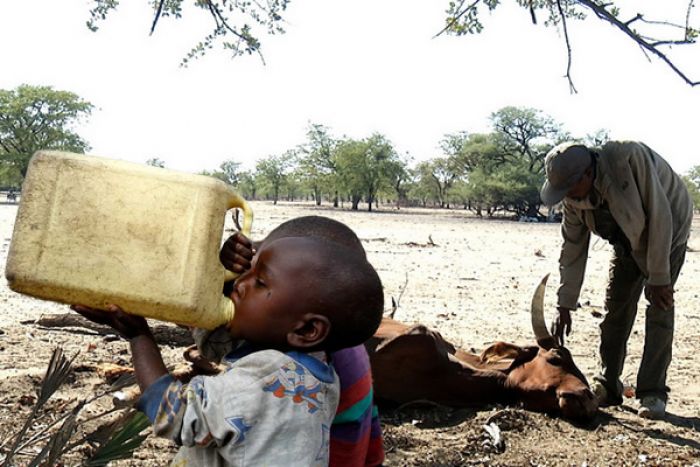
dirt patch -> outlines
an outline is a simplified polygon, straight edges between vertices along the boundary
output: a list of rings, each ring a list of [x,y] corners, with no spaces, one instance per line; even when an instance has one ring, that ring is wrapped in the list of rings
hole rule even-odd
[[[282,221],[300,215],[321,214],[343,221],[356,230],[383,282],[388,308],[392,297],[400,303],[395,318],[407,322],[419,321],[438,330],[456,345],[478,351],[496,340],[532,344],[528,308],[533,289],[545,273],[553,273],[546,295],[547,310],[553,311],[560,237],[558,225],[480,220],[463,211],[392,209],[372,213],[317,209],[312,205],[252,203],[256,219],[252,237],[261,238]],[[676,336],[668,383],[672,389],[666,421],[643,421],[635,416],[633,401],[627,399],[621,408],[603,410],[589,427],[513,407],[488,407],[475,410],[412,406],[381,411],[388,465],[429,465],[440,466],[475,465],[511,466],[532,465],[700,465],[700,356],[696,350],[700,335],[700,221],[696,218],[685,265],[677,286]],[[93,369],[105,363],[130,364],[127,344],[94,331],[65,328],[50,329],[30,323],[42,316],[66,313],[67,307],[18,295],[10,291],[2,278],[0,288],[0,443],[6,443],[22,418],[31,411],[31,402],[54,347],[61,346],[70,357],[79,351],[74,364],[84,369],[74,373],[65,387],[51,400],[52,413],[58,414],[76,402],[106,388],[107,382]],[[574,315],[574,331],[568,344],[580,369],[590,378],[596,371],[597,341],[610,248],[603,241],[592,243],[586,280],[581,297],[582,307]],[[149,437],[133,458],[113,465],[167,466],[176,449],[166,441]],[[643,341],[643,306],[630,340],[625,377],[632,384],[640,360]],[[0,204],[0,264],[4,266],[17,206]],[[162,346],[166,364],[182,363],[182,347]],[[86,408],[85,418],[107,407],[110,402],[101,400]],[[497,426],[502,442],[498,447],[484,425]],[[68,460],[77,464],[80,452]]]

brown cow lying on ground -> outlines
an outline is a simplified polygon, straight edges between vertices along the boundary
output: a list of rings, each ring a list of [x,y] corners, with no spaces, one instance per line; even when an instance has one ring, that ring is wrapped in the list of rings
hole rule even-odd
[[[597,412],[598,404],[584,376],[576,366],[570,353],[566,348],[559,346],[547,330],[543,315],[545,277],[535,293],[531,309],[533,326],[539,345],[526,347],[499,342],[487,348],[478,356],[454,347],[438,333],[418,324],[410,326],[388,318],[384,319],[374,337],[366,344],[370,357],[374,381],[375,395],[379,401],[390,401],[398,404],[419,400],[427,400],[449,406],[479,406],[491,403],[522,403],[526,409],[560,414],[573,420],[589,420]]]
[[[531,309],[533,329],[538,342],[537,346],[522,347],[498,341],[478,355],[466,352],[445,341],[439,333],[419,324],[409,325],[388,318],[384,318],[376,334],[365,344],[370,356],[374,382],[374,390],[377,400],[401,404],[414,401],[426,400],[445,405],[459,407],[473,407],[496,403],[522,403],[526,409],[559,414],[567,418],[584,421],[592,418],[597,410],[598,404],[584,376],[576,366],[569,351],[559,346],[547,330],[543,315],[545,277],[536,290]],[[203,358],[195,348],[191,347],[185,353],[185,358],[194,365],[194,373],[185,371],[181,376],[185,381],[194,374],[216,374],[220,369]],[[138,390],[134,390],[123,396],[129,404],[138,397]]]

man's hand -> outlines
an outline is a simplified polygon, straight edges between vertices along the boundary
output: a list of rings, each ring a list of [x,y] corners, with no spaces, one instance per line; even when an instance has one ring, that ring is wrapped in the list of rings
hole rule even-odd
[[[142,335],[151,335],[150,329],[145,319],[142,317],[126,313],[122,309],[115,305],[108,305],[109,311],[99,310],[80,305],[72,305],[71,308],[86,318],[96,323],[110,326],[123,337],[129,340]]]
[[[558,307],[558,313],[551,325],[551,332],[561,346],[565,346],[564,335],[569,336],[572,328],[572,323],[570,313],[570,309],[562,307]]]
[[[652,305],[663,310],[670,310],[674,305],[674,294],[673,287],[670,285],[645,285],[645,296]]]
[[[220,261],[225,268],[236,273],[243,273],[251,267],[251,261],[255,252],[252,242],[246,236],[238,232],[228,238],[223,245],[220,252]]]

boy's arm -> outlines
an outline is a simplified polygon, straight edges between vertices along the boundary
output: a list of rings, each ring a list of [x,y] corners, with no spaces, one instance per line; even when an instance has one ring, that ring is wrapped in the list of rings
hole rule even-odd
[[[130,345],[132,357],[136,378],[142,393],[157,380],[168,373],[168,371],[164,364],[160,351],[150,331],[148,334],[143,334],[130,339]]]
[[[129,341],[136,378],[142,392],[152,385],[156,380],[168,373],[157,345],[146,320],[142,317],[129,314],[114,305],[109,305],[109,311],[98,310],[79,305],[72,305],[72,309],[93,322],[110,326],[122,336]]]
[[[141,317],[126,313],[116,306],[110,304],[108,312],[78,305],[72,305],[72,309],[92,321],[100,324],[109,325],[123,337],[129,340],[136,379],[140,387],[142,396],[139,401],[138,407],[151,421],[154,425],[154,430],[158,429],[156,416],[161,409],[162,400],[173,392],[178,396],[182,384],[172,378],[166,368],[158,347],[145,319]],[[168,418],[172,426],[161,426],[159,435],[179,441],[179,433],[184,405],[179,404],[175,419]],[[171,408],[169,404],[164,405]]]

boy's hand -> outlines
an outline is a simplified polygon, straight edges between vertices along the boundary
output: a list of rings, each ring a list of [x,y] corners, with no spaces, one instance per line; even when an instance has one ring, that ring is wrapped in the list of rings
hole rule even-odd
[[[151,335],[150,329],[145,319],[139,316],[126,313],[122,309],[115,305],[108,305],[109,311],[99,310],[80,305],[72,305],[71,309],[77,312],[86,318],[96,323],[110,326],[123,337],[129,340],[142,335]]]
[[[229,237],[224,243],[220,252],[220,261],[225,268],[236,273],[243,273],[251,267],[251,261],[255,252],[252,242],[246,236],[238,232]]]

